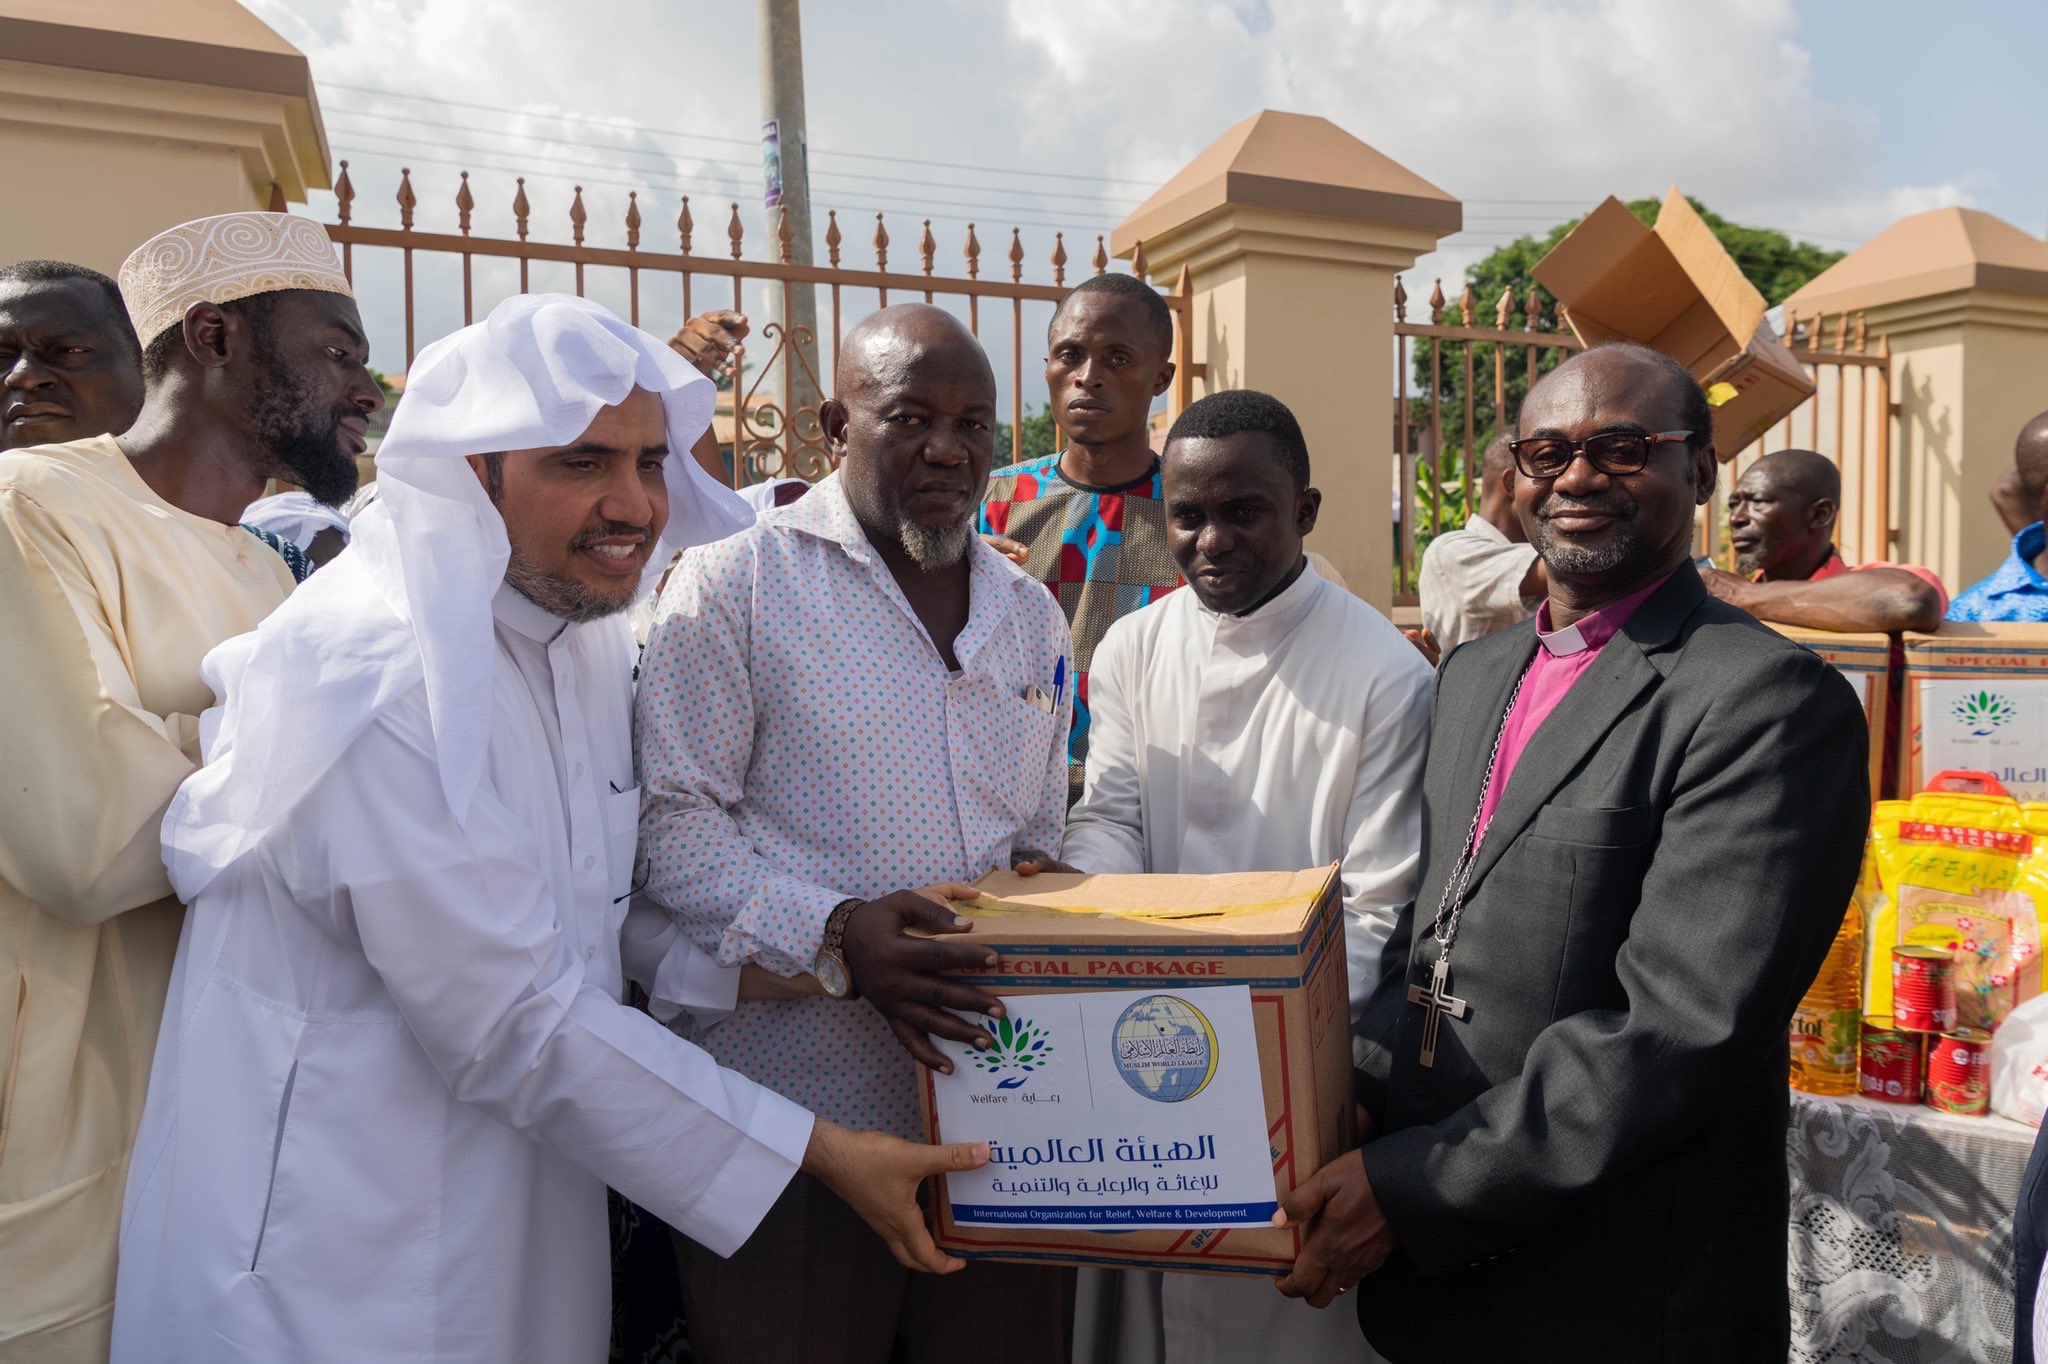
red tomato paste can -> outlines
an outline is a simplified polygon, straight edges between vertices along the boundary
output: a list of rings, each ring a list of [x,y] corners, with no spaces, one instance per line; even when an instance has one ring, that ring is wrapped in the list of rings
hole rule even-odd
[[[1894,1009],[1893,1026],[1902,1031],[1937,1034],[1952,1031],[1958,1023],[1954,980],[1955,968],[1952,953],[1940,948],[1909,945],[1893,948]]]
[[[1898,1030],[1889,1016],[1872,1016],[1863,1018],[1859,1054],[1859,1093],[1866,1099],[1888,1103],[1917,1104],[1921,1100],[1924,1040],[1921,1035]]]
[[[1944,1034],[1929,1043],[1925,1099],[1928,1106],[1947,1113],[1962,1115],[1983,1115],[1988,1108],[1990,1034],[1982,1029],[1962,1028]]]

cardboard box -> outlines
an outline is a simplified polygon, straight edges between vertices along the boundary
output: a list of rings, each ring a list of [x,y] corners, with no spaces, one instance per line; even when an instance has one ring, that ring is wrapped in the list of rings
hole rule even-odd
[[[985,900],[961,907],[975,918],[974,942],[997,949],[1000,959],[993,971],[964,978],[1000,996],[1061,991],[1157,989],[1196,997],[1205,985],[1247,985],[1251,990],[1276,1191],[1281,1197],[1354,1143],[1349,1000],[1338,867],[1292,873],[1248,873],[1213,876],[1101,876],[994,872],[977,882]],[[1047,1228],[963,1227],[952,1220],[943,1178],[933,1204],[934,1237],[948,1251],[967,1257],[1280,1276],[1292,1265],[1299,1243],[1299,1229],[1148,1230],[1108,1233]],[[921,1069],[920,1096],[927,1135],[938,1141],[930,1073]]]
[[[1905,751],[1900,794],[1904,798],[1922,789],[1927,779],[1943,769],[1983,770],[1999,778],[2009,795],[2023,801],[2048,801],[2048,624],[1946,622],[1935,635],[1904,635],[1902,747]]]
[[[1873,799],[1888,799],[1887,777],[1897,773],[1898,715],[1892,666],[1893,638],[1887,634],[1838,633],[1774,624],[1770,627],[1835,666],[1853,686],[1862,700],[1869,729],[1869,774]]]
[[[1679,360],[1707,390],[1714,407],[1714,440],[1720,460],[1729,460],[1815,394],[1814,381],[1766,322],[1767,305],[1700,216],[1674,187],[1661,207],[1655,229],[1646,228],[1620,200],[1609,196],[1533,268],[1534,278],[1564,305],[1571,330],[1587,345],[1621,338],[1645,343]]]

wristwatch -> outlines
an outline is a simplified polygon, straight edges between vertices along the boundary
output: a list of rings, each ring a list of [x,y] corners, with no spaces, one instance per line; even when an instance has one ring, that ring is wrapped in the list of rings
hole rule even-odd
[[[842,945],[845,927],[852,914],[863,902],[858,899],[847,899],[836,905],[826,921],[819,951],[814,963],[813,974],[828,996],[835,999],[847,999],[853,994],[853,982],[844,958]]]

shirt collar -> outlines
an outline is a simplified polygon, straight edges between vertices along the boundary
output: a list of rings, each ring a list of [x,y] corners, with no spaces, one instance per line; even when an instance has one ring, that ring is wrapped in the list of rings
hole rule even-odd
[[[1569,626],[1556,630],[1550,629],[1550,604],[1547,599],[1539,606],[1535,626],[1538,641],[1549,656],[1562,657],[1599,649],[1620,631],[1644,601],[1666,583],[1672,574],[1668,573],[1649,584],[1598,609]]]
[[[493,598],[492,607],[494,620],[515,632],[543,646],[551,645],[568,626],[568,622],[548,611],[506,582],[500,585]]]
[[[2048,546],[2048,530],[2042,522],[2036,522],[2020,530],[2014,538],[2008,558],[1983,582],[1982,587],[1987,594],[1994,595],[2020,591],[2048,592],[2048,578],[2044,578],[2032,563]]]

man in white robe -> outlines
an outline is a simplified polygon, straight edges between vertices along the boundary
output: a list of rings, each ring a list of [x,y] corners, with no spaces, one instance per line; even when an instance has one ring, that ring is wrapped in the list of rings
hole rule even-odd
[[[1070,813],[1060,858],[1075,869],[1099,873],[1221,873],[1341,864],[1350,992],[1354,1017],[1376,977],[1375,963],[1400,907],[1414,895],[1421,847],[1420,781],[1429,725],[1433,672],[1418,652],[1374,608],[1320,577],[1301,549],[1320,508],[1299,426],[1283,405],[1264,394],[1239,391],[1215,394],[1187,408],[1168,434],[1162,475],[1169,545],[1190,587],[1115,623],[1096,651],[1089,698],[1094,718],[1083,798]],[[1280,1296],[1269,1279],[1084,1270],[1077,1305],[1078,1364],[1184,1364],[1269,1359],[1299,1364],[1370,1359],[1350,1312],[1321,1312]]]
[[[581,298],[524,295],[422,353],[381,455],[380,501],[356,523],[352,547],[258,630],[215,649],[204,670],[222,702],[202,725],[208,764],[179,790],[163,828],[170,880],[189,906],[124,1207],[113,1358],[183,1363],[414,1360],[580,1364],[604,1359],[610,1316],[605,1184],[722,1253],[736,1249],[801,1166],[868,1217],[906,1264],[945,1270],[913,1203],[922,1174],[975,1162],[974,1148],[931,1149],[834,1127],[737,1075],[622,1002],[621,923],[631,911],[638,808],[630,741],[632,646],[623,618],[653,562],[744,525],[747,513],[685,454],[710,418],[713,386],[659,342]]]

